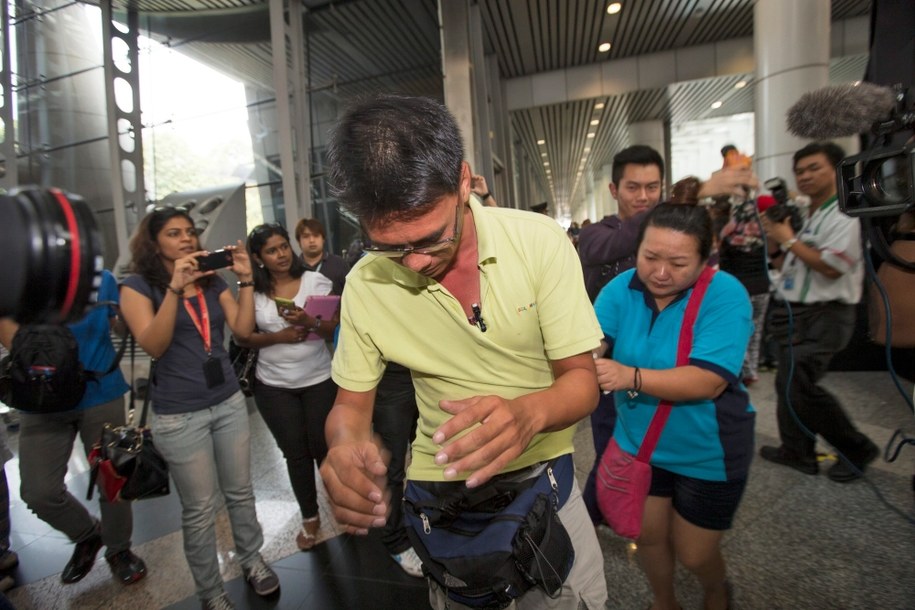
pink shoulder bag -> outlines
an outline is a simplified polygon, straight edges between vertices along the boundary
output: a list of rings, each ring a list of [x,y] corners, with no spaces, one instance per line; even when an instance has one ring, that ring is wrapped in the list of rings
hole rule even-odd
[[[621,449],[612,437],[602,455],[597,474],[597,499],[599,508],[607,523],[617,535],[635,540],[640,536],[644,507],[651,481],[651,467],[649,462],[671,410],[671,401],[661,400],[641,444],[637,456],[633,456]],[[715,270],[707,266],[701,273],[689,298],[680,330],[676,366],[687,366],[692,345],[693,328],[703,298]]]

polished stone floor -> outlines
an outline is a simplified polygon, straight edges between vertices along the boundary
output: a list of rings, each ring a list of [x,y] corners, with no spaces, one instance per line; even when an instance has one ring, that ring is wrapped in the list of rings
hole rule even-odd
[[[915,495],[913,491],[915,447],[909,446],[893,464],[879,460],[868,472],[868,480],[840,486],[823,475],[812,477],[756,459],[734,529],[726,534],[723,546],[737,609],[915,609]],[[218,521],[220,557],[227,590],[238,608],[264,608],[342,610],[369,608],[374,610],[427,608],[424,581],[404,575],[375,537],[355,538],[338,532],[322,495],[320,543],[309,553],[298,552],[294,540],[299,518],[280,453],[258,414],[252,409],[253,469],[258,512],[265,534],[264,556],[281,577],[282,593],[271,598],[259,599],[245,586],[233,558],[231,537],[224,511]],[[73,549],[69,541],[32,515],[18,497],[18,460],[6,464],[11,490],[12,546],[22,560],[14,574],[19,585],[7,594],[20,610],[199,608],[182,550],[179,504],[175,495],[135,503],[134,549],[150,567],[147,579],[127,588],[113,581],[102,558],[83,581],[65,587],[58,578]],[[843,401],[856,424],[883,448],[898,427],[915,437],[915,418],[895,389],[887,372],[830,373],[826,382]],[[622,540],[600,529],[611,608],[629,610],[649,606],[648,586]],[[772,444],[777,438],[771,373],[766,373],[750,390],[758,411],[757,444]],[[677,572],[678,595],[684,610],[701,608],[701,594],[695,580],[683,570]],[[87,483],[86,463],[78,446],[70,463],[68,484],[78,497],[84,497]],[[593,458],[588,424],[581,424],[576,439],[579,481]],[[14,452],[18,446],[16,433],[9,435]],[[912,385],[903,381],[904,388],[911,397]]]

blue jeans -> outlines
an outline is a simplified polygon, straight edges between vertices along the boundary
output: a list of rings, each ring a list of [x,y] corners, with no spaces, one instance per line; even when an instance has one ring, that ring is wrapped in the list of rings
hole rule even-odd
[[[263,544],[262,530],[257,519],[250,469],[250,433],[247,409],[243,394],[238,392],[228,399],[206,409],[180,414],[154,415],[152,425],[156,445],[167,462],[182,504],[182,526],[185,555],[195,582],[197,594],[200,599],[209,599],[222,593],[223,585],[218,563],[215,520],[220,490],[224,499],[230,522],[239,563],[247,568],[260,557],[259,551]]]

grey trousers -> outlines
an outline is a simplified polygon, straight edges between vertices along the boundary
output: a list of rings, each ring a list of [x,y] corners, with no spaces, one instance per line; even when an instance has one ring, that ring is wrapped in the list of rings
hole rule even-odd
[[[21,485],[19,495],[33,513],[76,543],[85,541],[95,533],[96,520],[86,507],[69,492],[65,483],[65,477],[75,438],[79,434],[87,454],[99,438],[104,424],[121,425],[125,422],[124,398],[120,398],[87,409],[48,414],[21,413],[19,448]],[[130,548],[132,529],[132,506],[130,502],[109,503],[98,493],[101,516],[101,534],[108,556]]]

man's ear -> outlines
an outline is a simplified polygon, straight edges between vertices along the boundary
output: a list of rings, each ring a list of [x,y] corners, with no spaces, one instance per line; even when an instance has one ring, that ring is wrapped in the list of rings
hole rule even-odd
[[[614,199],[618,201],[618,190],[616,185],[612,182],[610,183],[609,184],[609,188],[611,195]]]
[[[460,185],[459,187],[461,200],[464,204],[469,201],[471,190],[472,174],[469,165],[466,161],[462,161]]]

